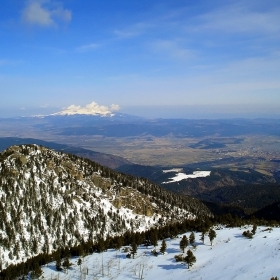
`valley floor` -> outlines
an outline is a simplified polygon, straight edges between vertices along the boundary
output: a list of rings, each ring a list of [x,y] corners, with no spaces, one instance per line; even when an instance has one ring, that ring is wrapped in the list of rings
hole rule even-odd
[[[148,279],[146,280],[162,279],[190,279],[194,280],[203,279],[225,279],[229,280],[234,279],[242,280],[255,279],[268,280],[276,276],[280,277],[280,228],[273,228],[270,230],[266,227],[258,227],[253,239],[247,239],[241,234],[246,230],[251,230],[252,226],[238,228],[225,228],[223,227],[215,229],[217,236],[213,242],[212,247],[207,236],[205,238],[205,245],[200,240],[200,233],[195,233],[196,239],[196,249],[191,248],[197,260],[191,268],[187,270],[187,265],[180,262],[175,262],[174,256],[180,254],[179,244],[182,234],[178,238],[166,240],[167,246],[165,255],[159,254],[157,258],[151,254],[152,247],[147,248],[143,246],[138,247],[137,254],[134,259],[130,259],[126,258],[126,253],[121,251],[111,250],[100,254],[96,253],[85,257],[82,261],[81,269],[77,264],[78,258],[71,258],[72,265],[68,272],[57,272],[55,268],[55,263],[51,263],[41,268],[44,272],[40,279],[57,279],[64,280],[69,279],[73,280],[78,279]],[[157,249],[159,250],[162,241],[159,241]],[[186,233],[188,238],[190,233]]]

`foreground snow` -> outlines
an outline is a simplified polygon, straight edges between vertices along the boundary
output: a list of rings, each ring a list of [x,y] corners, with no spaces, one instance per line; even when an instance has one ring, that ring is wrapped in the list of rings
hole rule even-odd
[[[165,254],[157,257],[153,256],[150,252],[152,248],[139,247],[135,259],[127,259],[125,253],[114,250],[109,250],[101,254],[95,253],[84,258],[81,267],[77,266],[77,258],[70,259],[73,264],[68,272],[57,272],[55,268],[55,263],[51,263],[47,266],[43,267],[44,274],[43,275],[44,279],[120,279],[141,279],[141,274],[143,279],[169,279],[167,280],[176,279],[244,279],[269,279],[276,276],[280,277],[280,268],[279,264],[280,254],[280,228],[274,228],[271,230],[265,227],[258,227],[256,234],[252,239],[248,239],[242,236],[243,230],[252,229],[252,227],[243,228],[226,228],[216,229],[217,236],[211,248],[208,237],[205,238],[205,245],[199,241],[200,234],[196,232],[196,249],[192,249],[197,261],[190,270],[186,265],[179,262],[175,262],[174,256],[180,254],[179,245],[180,239],[182,235],[175,239],[166,239],[167,249]],[[191,233],[186,233],[187,237]],[[158,250],[161,243],[159,242]]]

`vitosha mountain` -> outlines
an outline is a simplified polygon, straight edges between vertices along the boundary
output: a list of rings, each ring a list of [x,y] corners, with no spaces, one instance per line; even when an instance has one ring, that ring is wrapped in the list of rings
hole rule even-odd
[[[198,216],[210,216],[211,214],[207,208],[197,200],[186,196],[180,196],[162,189],[158,186],[145,179],[119,173],[87,159],[56,151],[38,145],[11,146],[0,154],[0,241],[1,246],[0,259],[1,270],[12,264],[23,262],[41,253],[50,253],[61,248],[76,246],[89,240],[96,242],[109,236],[117,236],[129,231],[144,231],[151,228],[181,221],[187,218],[192,219]]]

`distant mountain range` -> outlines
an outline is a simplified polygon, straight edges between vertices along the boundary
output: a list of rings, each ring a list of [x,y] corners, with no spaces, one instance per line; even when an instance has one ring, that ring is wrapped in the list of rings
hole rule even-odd
[[[267,119],[249,119],[213,120],[209,119],[205,120],[173,119],[147,119],[130,115],[117,113],[112,116],[106,116],[98,115],[94,116],[77,114],[73,115],[38,116],[30,117],[10,118],[0,119],[0,128],[4,126],[7,130],[9,125],[33,128],[37,131],[47,131],[61,135],[100,135],[108,137],[131,137],[147,135],[158,137],[170,135],[177,137],[205,137],[209,135],[219,137],[233,137],[251,134],[272,135],[280,136],[280,131],[279,120]],[[205,143],[199,143],[197,147],[205,146]],[[210,142],[210,147],[214,144]],[[235,140],[240,142],[240,139]],[[222,145],[220,142],[218,145]]]
[[[53,142],[30,138],[6,137],[2,137],[4,138],[0,138],[0,152],[8,148],[13,145],[30,144],[35,144],[53,149],[57,151],[61,151],[61,152],[73,154],[78,156],[90,159],[100,164],[110,168],[115,169],[123,165],[128,165],[133,164],[125,159],[121,157],[108,154],[102,153],[81,148]]]

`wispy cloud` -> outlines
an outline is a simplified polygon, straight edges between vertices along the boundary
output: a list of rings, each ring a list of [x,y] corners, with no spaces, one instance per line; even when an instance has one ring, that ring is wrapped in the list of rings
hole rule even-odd
[[[48,0],[30,0],[26,2],[26,5],[22,12],[22,19],[25,23],[33,25],[44,26],[44,27],[55,26],[61,21],[63,22],[67,22],[71,21],[72,15],[70,10],[64,8],[60,3]]]
[[[152,43],[152,48],[158,53],[164,53],[169,56],[176,59],[188,59],[192,58],[196,56],[196,52],[193,50],[186,48],[179,43],[175,40],[157,40]]]
[[[132,31],[126,30],[116,30],[114,31],[115,35],[116,35],[120,38],[128,38],[137,36],[141,33],[139,32]]]
[[[13,65],[11,66],[17,65],[21,63],[23,63],[23,62],[22,60],[18,60],[4,59],[0,59],[0,66]]]
[[[152,24],[147,22],[139,22],[125,28],[121,29],[114,30],[114,33],[118,38],[123,39],[140,36],[141,35],[145,33],[146,31],[152,27]]]
[[[91,43],[93,44],[84,45],[76,48],[77,51],[80,52],[86,52],[94,50],[100,47],[100,45],[95,43]]]
[[[41,105],[40,108],[48,108],[50,106],[47,104],[43,104],[45,105]]]
[[[120,109],[119,105],[113,104],[109,107],[101,105],[99,105],[95,102],[93,102],[83,107],[79,105],[71,105],[65,109],[60,112],[53,114],[56,115],[73,115],[77,114],[94,115],[100,115],[104,116],[108,115],[112,115],[114,111],[118,111]]]
[[[238,32],[254,32],[261,33],[259,32],[272,33],[279,32],[280,28],[280,8],[274,10],[266,11],[261,11],[253,10],[248,6],[244,5],[244,3],[237,2],[236,4],[223,6],[220,8],[215,10],[199,16],[195,18],[195,24],[194,31],[206,31],[217,30],[229,33]],[[190,30],[194,27],[190,25],[187,29]]]

